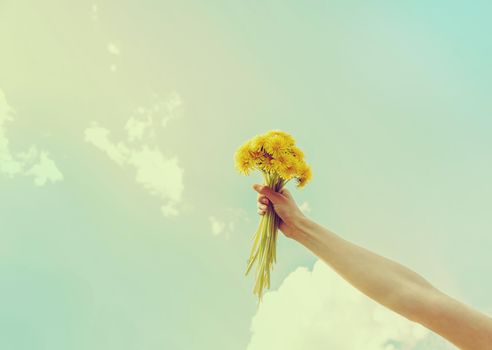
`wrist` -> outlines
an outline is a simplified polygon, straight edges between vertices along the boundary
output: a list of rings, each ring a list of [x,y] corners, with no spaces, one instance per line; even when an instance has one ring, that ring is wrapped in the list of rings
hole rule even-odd
[[[305,242],[309,237],[310,232],[309,228],[311,223],[311,220],[303,214],[296,218],[294,222],[295,232],[296,232],[294,236],[292,238],[301,243]]]

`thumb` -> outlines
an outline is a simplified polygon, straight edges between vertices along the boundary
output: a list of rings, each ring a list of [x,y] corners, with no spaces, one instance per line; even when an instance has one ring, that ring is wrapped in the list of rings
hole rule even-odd
[[[257,184],[253,184],[253,189],[259,193],[265,195],[273,204],[277,203],[281,200],[282,196],[282,195],[270,188],[269,186]]]

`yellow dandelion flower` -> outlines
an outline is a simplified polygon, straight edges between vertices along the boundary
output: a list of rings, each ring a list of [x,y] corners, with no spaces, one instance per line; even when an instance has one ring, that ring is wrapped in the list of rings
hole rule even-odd
[[[265,145],[268,141],[269,136],[265,134],[264,134],[254,137],[251,141],[251,149],[257,151],[263,151]]]
[[[254,163],[253,159],[250,154],[250,147],[249,142],[248,142],[243,145],[239,147],[234,156],[235,162],[235,166],[238,171],[246,175],[249,175],[249,173],[252,169],[254,165]]]
[[[302,150],[295,146],[291,148],[290,151],[294,156],[300,160],[304,159],[304,154]]]
[[[265,149],[268,153],[274,157],[277,157],[288,149],[286,141],[280,136],[276,135],[273,135],[268,138],[268,140],[265,145]]]
[[[297,187],[300,188],[304,187],[311,179],[312,177],[312,172],[310,167],[306,164],[304,164],[301,169],[299,174],[297,178]]]
[[[265,185],[276,191],[280,191],[290,179],[296,179],[298,188],[304,187],[312,178],[311,169],[304,160],[304,154],[295,144],[294,138],[286,132],[278,130],[272,130],[256,136],[239,147],[234,156],[235,166],[241,173],[248,175],[252,169],[257,169],[264,175]],[[280,221],[277,213],[270,207],[262,218],[253,240],[250,256],[248,260],[245,274],[247,275],[253,266],[257,265],[256,281],[253,291],[259,298],[261,303],[263,290],[270,287],[270,272],[276,260],[276,243],[278,227]]]
[[[282,154],[281,154],[276,157],[272,158],[273,170],[279,174],[284,170],[286,161],[285,156]]]
[[[295,139],[289,134],[283,131],[279,130],[271,130],[271,131],[267,133],[267,135],[272,136],[278,136],[284,140],[285,144],[287,147],[291,147],[294,146],[295,142]]]
[[[293,178],[298,174],[299,170],[299,164],[298,160],[291,155],[287,154],[283,156],[283,161],[282,166],[278,169],[278,173],[283,179],[287,181]]]
[[[267,154],[265,154],[262,158],[261,162],[260,169],[267,173],[269,173],[275,171],[275,167],[276,167],[274,158]]]
[[[251,158],[255,164],[260,164],[264,157],[264,152],[253,150],[250,149],[249,152]]]

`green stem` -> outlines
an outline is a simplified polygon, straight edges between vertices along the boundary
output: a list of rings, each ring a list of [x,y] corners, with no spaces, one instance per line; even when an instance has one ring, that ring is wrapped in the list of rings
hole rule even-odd
[[[250,256],[246,273],[248,273],[255,262],[257,263],[256,274],[256,281],[253,291],[257,296],[260,304],[263,294],[263,290],[270,287],[270,272],[273,268],[273,265],[276,261],[276,246],[278,234],[278,226],[280,222],[280,217],[274,212],[273,204],[269,201],[267,213],[262,218],[257,231],[254,237],[254,241]],[[278,192],[282,189],[284,185],[288,182],[279,177],[276,173],[262,172],[266,185]]]

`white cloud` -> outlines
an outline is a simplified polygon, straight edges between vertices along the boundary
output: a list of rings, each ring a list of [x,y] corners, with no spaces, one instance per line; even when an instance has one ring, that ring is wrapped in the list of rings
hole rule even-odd
[[[91,7],[91,17],[93,21],[97,21],[98,19],[98,10],[99,12],[98,5],[95,3],[93,3]]]
[[[152,126],[153,120],[151,114],[146,114],[142,115],[137,115],[130,118],[126,123],[125,128],[127,131],[128,136],[128,140],[132,142],[138,140],[140,140],[149,133],[152,133],[150,136],[152,137],[156,136],[152,132]],[[140,108],[139,111],[143,110],[143,108]]]
[[[301,211],[306,213],[311,211],[311,209],[308,202],[306,201],[304,201],[299,207]]]
[[[120,55],[120,51],[119,47],[115,44],[111,42],[109,44],[108,42],[107,48],[108,52],[113,55],[118,56]]]
[[[163,127],[166,127],[169,120],[179,117],[179,109],[182,105],[182,101],[180,97],[177,93],[172,93],[165,102],[162,107],[158,106],[159,107],[164,109],[164,115],[161,122]]]
[[[7,122],[12,122],[13,118],[12,114],[14,112],[12,108],[7,102],[5,96],[0,89],[0,171],[10,177],[12,177],[22,171],[23,165],[19,160],[16,160],[10,150],[9,141],[6,135],[6,131],[5,131]]]
[[[121,52],[119,47],[114,43],[111,42],[107,44],[107,49],[110,55],[115,56],[120,56]],[[109,67],[110,71],[112,72],[116,72],[117,68],[117,65],[114,63],[116,62],[112,62]]]
[[[178,209],[174,206],[176,206],[176,203],[172,201],[169,201],[167,204],[162,206],[161,209],[162,212],[165,217],[170,217],[177,216],[179,213]]]
[[[130,155],[130,151],[122,142],[116,143],[111,142],[109,138],[111,132],[107,129],[99,126],[97,122],[92,122],[91,127],[87,128],[84,132],[85,136],[85,141],[91,143],[98,148],[106,153],[109,157],[112,160],[120,165],[122,165],[127,162]]]
[[[219,217],[210,215],[208,218],[213,236],[223,235],[227,239],[229,239],[231,234],[235,231],[236,227],[236,223],[239,221],[249,221],[248,217],[243,209],[235,208],[226,208]]]
[[[149,145],[149,141],[153,141],[155,135],[153,127],[153,107],[149,108],[139,107],[136,111],[135,115],[128,119],[125,125],[127,133],[127,141],[133,143],[117,142],[111,140],[110,130],[100,126],[95,121],[84,131],[85,140],[107,154],[110,159],[121,166],[134,168],[136,175],[136,182],[143,188],[152,195],[158,196],[167,202],[161,206],[161,211],[164,216],[169,217],[177,216],[179,212],[177,206],[182,200],[182,194],[184,190],[184,184],[183,180],[184,170],[179,164],[178,156],[166,156],[157,147]],[[161,104],[166,102],[157,102]]]
[[[33,175],[35,178],[35,184],[38,186],[43,186],[48,180],[52,182],[59,181],[63,179],[63,175],[56,166],[55,162],[51,159],[46,151],[40,151],[40,159],[39,163],[35,164],[29,169],[24,173],[27,175]]]
[[[180,111],[182,104],[181,97],[176,92],[172,92],[166,98],[160,98],[158,95],[154,94],[154,102],[148,107],[141,106],[137,107],[134,114],[126,123],[125,128],[127,132],[129,141],[138,141],[144,138],[154,138],[156,129],[153,121],[157,118],[161,118],[161,126],[166,127],[169,121],[180,117],[181,115]]]
[[[213,216],[211,216],[210,215],[209,220],[211,224],[212,233],[215,235],[218,235],[222,233],[226,227],[226,223],[222,221],[219,220]]]
[[[158,195],[165,199],[169,199],[174,202],[179,202],[184,188],[183,181],[183,170],[178,163],[178,158],[174,156],[170,158],[165,157],[158,149],[150,149],[146,144],[139,150],[132,150],[131,155],[128,160],[128,163],[134,166],[136,170],[136,181],[149,192],[154,195]]]
[[[37,146],[31,145],[27,151],[13,153],[10,148],[10,142],[6,135],[6,124],[14,120],[13,116],[14,110],[8,103],[4,94],[0,89],[0,173],[1,173],[11,178],[17,175],[34,176],[34,183],[39,186],[45,185],[47,181],[55,182],[63,180],[63,175],[57,167],[54,161],[49,157],[49,153],[44,150],[38,150]]]
[[[410,321],[378,304],[360,292],[343,279],[322,261],[318,260],[311,271],[302,266],[287,276],[277,291],[270,291],[266,293],[256,315],[253,317],[251,325],[252,337],[246,350],[323,350],[327,349],[346,350],[360,349],[371,350],[420,349],[418,350],[452,349],[446,342],[430,337],[430,331],[418,324]],[[432,347],[423,346],[432,342]]]

